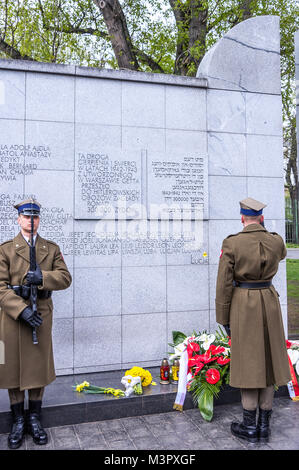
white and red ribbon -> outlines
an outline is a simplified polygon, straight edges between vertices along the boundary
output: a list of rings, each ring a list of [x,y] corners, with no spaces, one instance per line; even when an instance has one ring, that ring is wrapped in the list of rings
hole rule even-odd
[[[186,395],[187,383],[189,379],[190,381],[191,376],[192,376],[190,372],[188,375],[188,360],[189,360],[188,356],[187,349],[181,354],[180,360],[179,377],[178,385],[178,389],[174,405],[173,404],[173,409],[177,410],[182,411]]]
[[[288,359],[289,363],[291,378],[292,379],[287,385],[290,397],[295,401],[299,401],[299,387],[295,371],[291,360],[289,355],[288,354]]]

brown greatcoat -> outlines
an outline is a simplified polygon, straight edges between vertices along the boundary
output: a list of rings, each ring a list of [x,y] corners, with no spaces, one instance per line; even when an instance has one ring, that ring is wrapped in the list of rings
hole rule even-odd
[[[18,319],[19,315],[30,302],[17,295],[13,290],[8,288],[7,285],[20,285],[25,283],[25,276],[29,268],[30,259],[29,246],[20,232],[15,238],[4,243],[0,247],[0,340],[4,343],[5,357],[4,364],[0,364],[0,388],[20,388],[20,390],[43,387],[55,379],[55,374],[52,345],[52,320],[53,304],[52,299],[37,299],[37,310],[41,314],[43,321],[42,325],[37,328],[38,345],[34,345],[32,341],[32,328],[23,321]],[[51,291],[65,289],[70,286],[72,279],[60,251],[59,246],[52,242],[44,239],[37,235],[36,242],[36,260],[40,267],[43,277],[43,284],[37,288]]]
[[[223,241],[219,264],[216,291],[216,321],[223,325],[230,324],[231,332],[231,352],[230,385],[239,388],[262,388],[276,384],[277,386],[284,385],[291,380],[279,299],[279,295],[273,286],[261,289],[256,288],[252,289],[233,287],[233,280],[247,282],[270,281],[277,272],[279,263],[286,255],[286,250],[282,237],[276,233],[271,233],[259,224],[250,224],[245,227],[242,232],[229,236]]]

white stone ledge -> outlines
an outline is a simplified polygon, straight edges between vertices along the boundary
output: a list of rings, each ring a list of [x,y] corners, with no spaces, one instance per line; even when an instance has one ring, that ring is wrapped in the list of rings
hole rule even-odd
[[[0,59],[0,69],[7,70],[29,72],[66,75],[80,77],[100,78],[107,79],[138,82],[180,86],[202,88],[207,88],[208,84],[207,78],[203,76],[193,77],[180,76],[169,74],[165,74],[151,73],[127,70],[101,69],[89,67],[39,62],[23,60],[18,60]]]

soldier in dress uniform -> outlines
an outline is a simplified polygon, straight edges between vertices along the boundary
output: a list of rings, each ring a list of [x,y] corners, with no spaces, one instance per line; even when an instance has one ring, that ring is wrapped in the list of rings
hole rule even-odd
[[[216,291],[216,321],[224,326],[231,340],[230,386],[240,388],[243,413],[243,423],[234,422],[230,425],[232,434],[252,442],[267,441],[270,433],[269,425],[274,393],[274,385],[281,386],[286,384],[291,380],[288,361],[284,331],[278,293],[272,283],[272,278],[277,272],[280,261],[285,258],[287,252],[282,237],[274,232],[268,232],[264,226],[263,210],[267,205],[250,198],[240,201],[241,221],[245,229],[224,239],[219,262]]]
[[[0,365],[0,388],[8,390],[13,421],[12,428],[8,438],[9,447],[15,449],[21,446],[26,430],[32,436],[35,444],[47,444],[47,435],[40,422],[40,417],[43,393],[46,385],[55,380],[55,374],[52,345],[52,320],[53,304],[51,296],[52,291],[65,289],[70,286],[72,279],[63,258],[58,245],[51,241],[43,239],[37,232],[40,220],[40,204],[31,198],[14,206],[18,211],[18,223],[20,227],[20,233],[13,239],[0,244],[0,340],[4,343],[5,353],[5,363]],[[33,230],[36,255],[36,271],[30,271],[30,249],[31,219],[32,215],[34,222]],[[37,313],[33,312],[25,287],[26,283],[37,286]],[[29,406],[27,418],[25,418],[24,407],[25,390],[28,390]],[[32,344],[32,328],[37,329],[38,344]]]

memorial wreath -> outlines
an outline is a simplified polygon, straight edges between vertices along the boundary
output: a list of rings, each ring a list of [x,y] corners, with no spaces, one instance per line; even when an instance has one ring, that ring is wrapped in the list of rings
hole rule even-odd
[[[208,421],[212,421],[213,413],[214,398],[217,398],[222,386],[229,383],[230,342],[230,338],[219,327],[215,334],[209,334],[205,331],[197,333],[193,332],[192,336],[187,336],[183,333],[178,331],[172,331],[173,343],[169,345],[174,348],[174,353],[169,356],[170,361],[176,359],[180,359],[180,369],[177,395],[175,401],[173,408],[182,412],[187,390],[191,392],[194,402],[198,407],[203,418]]]
[[[286,344],[287,350],[290,369],[291,377],[292,380],[288,383],[288,388],[290,397],[295,401],[299,401],[299,387],[298,383],[299,379],[299,341],[292,341],[286,340]]]

